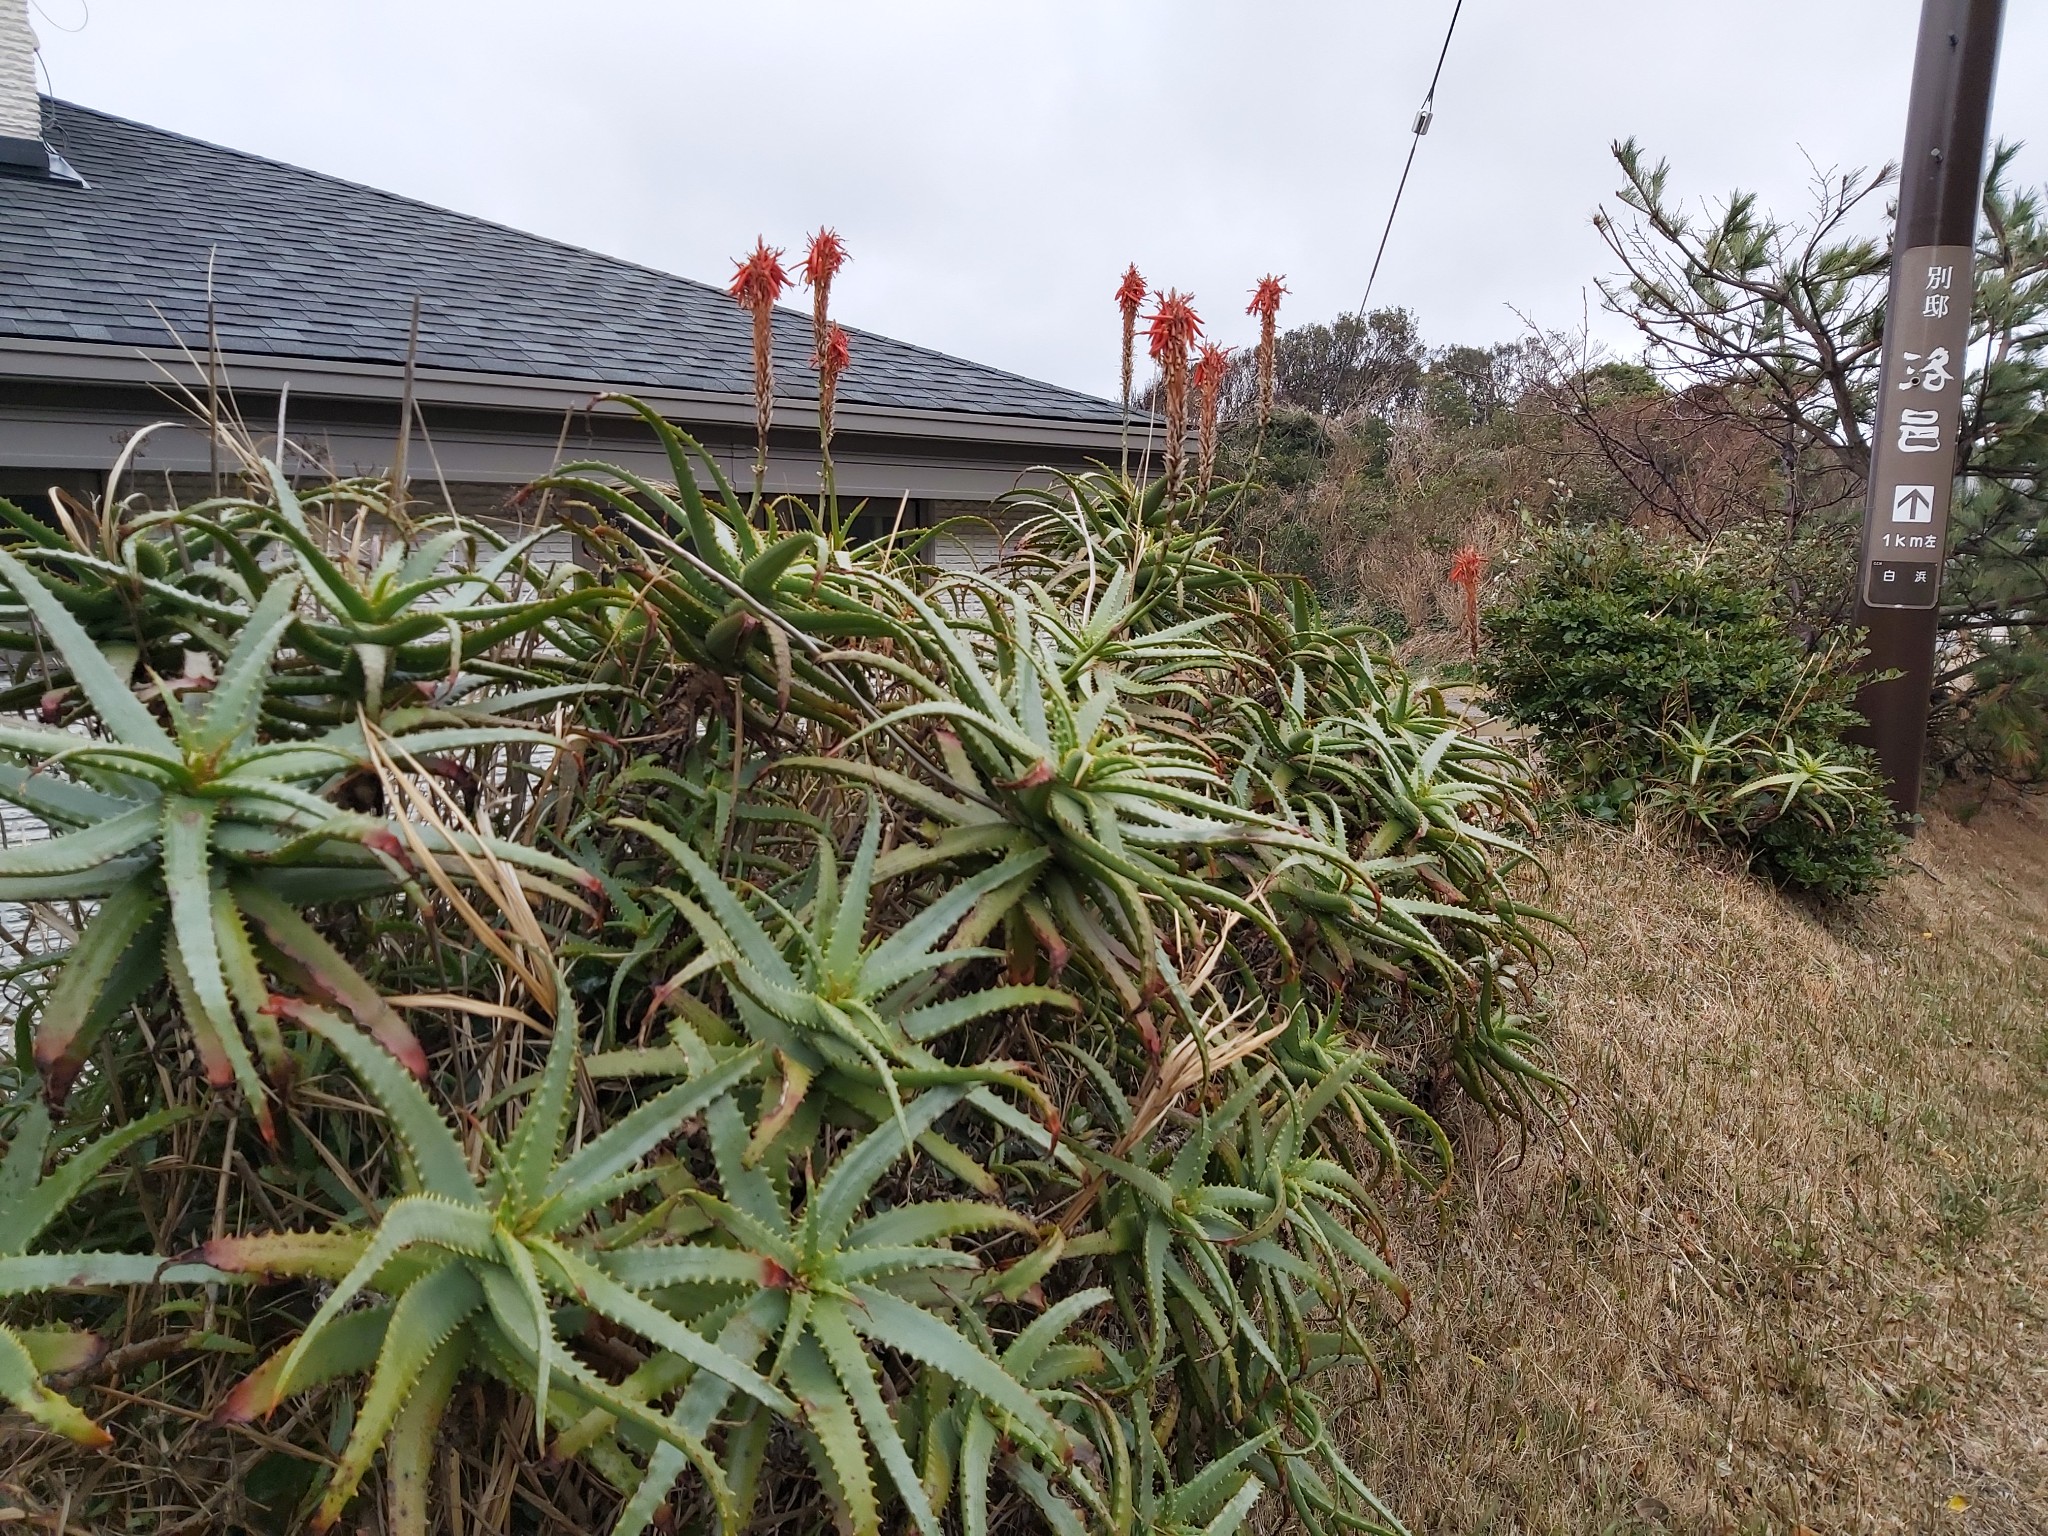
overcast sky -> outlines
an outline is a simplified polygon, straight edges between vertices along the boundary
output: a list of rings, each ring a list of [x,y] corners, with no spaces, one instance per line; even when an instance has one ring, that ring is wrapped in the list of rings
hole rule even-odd
[[[1284,272],[1291,290],[1283,321],[1322,319],[1357,306],[1452,0],[366,0],[31,0],[50,88],[65,98],[719,283],[757,232],[792,248],[821,221],[838,227],[856,258],[834,293],[842,320],[1023,373],[1112,394],[1117,342],[1111,291],[1127,260],[1155,283],[1191,290],[1215,337],[1247,341],[1246,290],[1263,271]],[[1812,168],[1880,163],[1898,155],[1918,4],[1911,0],[1467,0],[1373,301],[1412,307],[1431,342],[1509,340],[1526,314],[1547,327],[1576,327],[1588,302],[1596,334],[1627,338],[1599,315],[1591,281],[1609,265],[1588,217],[1618,182],[1607,145],[1630,133],[1674,162],[1673,187],[1703,198],[1742,184],[1786,211],[1804,202]],[[1993,132],[2026,140],[2025,180],[2048,181],[2048,94],[2025,84],[2048,78],[2048,3],[2018,0],[2006,25]]]

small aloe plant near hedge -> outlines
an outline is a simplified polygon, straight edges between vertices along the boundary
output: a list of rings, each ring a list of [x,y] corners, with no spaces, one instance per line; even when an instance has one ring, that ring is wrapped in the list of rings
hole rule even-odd
[[[1505,714],[1540,731],[1546,762],[1583,811],[1605,820],[1642,808],[1672,814],[1695,834],[1738,851],[1759,873],[1791,889],[1831,898],[1866,893],[1884,881],[1901,843],[1868,753],[1851,744],[1858,675],[1838,638],[1810,648],[1783,615],[1772,581],[1752,569],[1739,545],[1703,553],[1670,548],[1630,529],[1554,529],[1531,538],[1484,625],[1491,643],[1480,670]]]

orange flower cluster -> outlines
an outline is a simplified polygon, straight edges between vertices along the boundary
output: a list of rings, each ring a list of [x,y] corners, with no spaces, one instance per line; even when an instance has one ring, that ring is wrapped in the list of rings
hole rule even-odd
[[[782,260],[784,253],[758,237],[755,249],[737,262],[728,293],[752,316],[754,380],[757,423],[757,449],[754,471],[756,501],[763,493],[774,396],[772,311],[793,281]],[[851,365],[850,345],[845,331],[829,318],[829,297],[832,280],[850,257],[838,232],[826,226],[811,236],[799,273],[813,295],[813,345],[811,365],[820,374],[819,417],[824,479],[828,495],[831,490],[830,444],[838,378]]]
[[[765,238],[757,238],[756,250],[734,263],[737,269],[727,292],[752,315],[754,382],[757,422],[757,451],[755,463],[755,495],[758,500],[764,485],[769,433],[772,422],[774,385],[772,354],[772,311],[791,281],[782,263],[783,250],[766,246]]]
[[[829,301],[832,279],[850,258],[844,243],[835,230],[825,226],[812,235],[802,267],[803,276],[813,295],[813,351],[811,365],[820,375],[819,420],[821,451],[830,491],[830,449],[838,378],[850,365],[850,348],[845,331],[829,318]]]
[[[1135,331],[1139,312],[1148,294],[1147,284],[1133,262],[1127,268],[1114,295],[1122,317],[1121,379],[1123,412],[1128,417],[1132,398]]]
[[[1479,647],[1479,621],[1478,592],[1484,576],[1484,559],[1477,547],[1467,544],[1456,552],[1448,574],[1450,582],[1462,590],[1464,627],[1470,651],[1476,658]]]
[[[1193,347],[1202,338],[1201,322],[1192,305],[1192,296],[1171,290],[1156,297],[1154,310],[1147,318],[1148,351],[1161,370],[1165,423],[1164,467],[1169,496],[1176,494],[1182,481],[1187,419],[1190,358]]]
[[[1281,298],[1287,292],[1281,277],[1269,274],[1257,282],[1246,313],[1259,318],[1260,334],[1257,351],[1258,401],[1258,419],[1262,430],[1269,420],[1274,400],[1277,320]]]

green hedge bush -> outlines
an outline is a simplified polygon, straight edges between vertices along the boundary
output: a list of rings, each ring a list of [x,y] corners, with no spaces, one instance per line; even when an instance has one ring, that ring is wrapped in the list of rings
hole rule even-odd
[[[1541,732],[1549,764],[1582,812],[1610,821],[1638,807],[1671,810],[1702,834],[1743,854],[1754,869],[1785,887],[1825,896],[1853,895],[1874,889],[1888,874],[1900,841],[1867,755],[1845,739],[1856,724],[1854,655],[1833,641],[1811,650],[1782,613],[1779,592],[1752,572],[1739,542],[1704,552],[1663,545],[1627,528],[1553,530],[1534,536],[1516,560],[1503,599],[1488,609],[1482,676],[1504,714]]]

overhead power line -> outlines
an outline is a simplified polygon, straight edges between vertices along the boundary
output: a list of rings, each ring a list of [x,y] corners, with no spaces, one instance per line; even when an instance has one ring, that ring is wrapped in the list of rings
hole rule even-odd
[[[1456,0],[1453,11],[1428,89],[1414,120],[1411,143],[1368,278],[1365,293],[1357,312],[1362,318],[1366,313],[1370,298],[1421,138],[1428,132],[1434,113],[1434,97],[1462,8],[1463,0]]]

